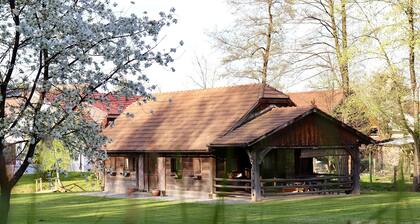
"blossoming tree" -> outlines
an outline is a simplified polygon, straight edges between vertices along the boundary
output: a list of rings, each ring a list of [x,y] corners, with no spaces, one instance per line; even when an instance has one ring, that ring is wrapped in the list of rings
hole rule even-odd
[[[42,141],[56,139],[62,142],[70,151],[98,157],[102,156],[101,147],[108,140],[99,134],[100,127],[92,121],[85,118],[84,105],[93,101],[92,93],[99,90],[118,89],[119,94],[127,96],[136,94],[143,95],[145,100],[150,99],[150,88],[146,84],[148,80],[144,73],[145,69],[153,64],[168,66],[173,60],[171,56],[177,49],[158,50],[159,34],[163,28],[176,22],[173,9],[154,18],[149,17],[145,11],[140,17],[134,14],[127,16],[117,15],[113,9],[117,4],[106,0],[10,0],[0,2],[0,185],[1,191],[0,214],[0,223],[7,223],[10,204],[11,191],[31,163],[38,144]],[[21,145],[16,152],[23,162],[12,174],[8,175],[6,152],[14,145]]]

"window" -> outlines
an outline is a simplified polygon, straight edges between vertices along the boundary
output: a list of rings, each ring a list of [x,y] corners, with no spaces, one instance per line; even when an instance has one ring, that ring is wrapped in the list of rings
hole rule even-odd
[[[135,171],[135,164],[136,166],[135,162],[136,162],[134,157],[127,157],[129,158],[125,158],[124,170],[127,171]]]
[[[201,176],[202,170],[202,159],[200,158],[193,158],[193,166],[194,176]]]
[[[116,119],[116,117],[107,117],[105,127],[111,126],[112,128],[114,124],[114,122]]]
[[[171,176],[175,176],[177,178],[182,178],[182,171],[181,158],[171,158],[170,161],[171,172]]]
[[[126,177],[130,176],[129,172],[130,173],[136,172],[137,161],[135,157],[116,157],[112,156],[106,161],[105,162],[105,166],[107,173],[111,175],[111,176],[122,175]]]

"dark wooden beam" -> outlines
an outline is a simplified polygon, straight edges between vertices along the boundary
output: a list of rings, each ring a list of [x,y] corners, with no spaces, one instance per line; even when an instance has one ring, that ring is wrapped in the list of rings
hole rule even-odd
[[[352,194],[360,194],[360,165],[361,167],[360,158],[359,147],[350,147],[352,148],[348,148],[348,150],[351,156],[351,168],[352,172],[351,174],[353,183]]]
[[[258,161],[258,150],[253,149],[255,150],[247,150],[247,153],[250,160],[251,166],[251,200],[254,202],[258,202],[261,198],[261,189],[260,170],[260,165]]]
[[[144,190],[148,190],[145,187],[145,178],[146,176],[144,170],[145,172],[144,165],[144,154],[140,154],[138,155],[137,178],[137,186],[140,191]]]

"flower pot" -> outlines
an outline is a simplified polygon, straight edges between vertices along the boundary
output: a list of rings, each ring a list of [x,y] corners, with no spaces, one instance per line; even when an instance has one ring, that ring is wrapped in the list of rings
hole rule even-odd
[[[127,191],[128,194],[131,194],[138,191],[138,189],[136,188],[128,188]]]
[[[152,196],[160,196],[161,191],[156,189],[151,191]]]

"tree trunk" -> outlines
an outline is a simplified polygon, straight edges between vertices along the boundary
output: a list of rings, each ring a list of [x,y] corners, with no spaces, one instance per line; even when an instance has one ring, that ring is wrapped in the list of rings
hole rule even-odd
[[[335,4],[334,0],[329,0],[328,3],[329,7],[327,12],[330,18],[331,32],[334,42],[335,54],[337,61],[339,69],[341,81],[341,87],[343,91],[345,99],[351,94],[350,88],[348,58],[348,48],[347,19],[347,13],[346,9],[347,5],[347,0],[342,0],[340,5],[341,5],[340,9],[341,23],[341,34],[337,22],[335,13],[336,11]]]
[[[414,148],[414,153],[413,162],[414,166],[413,181],[413,191],[420,191],[419,183],[420,179],[419,174],[419,152],[420,146],[419,137],[420,129],[419,124],[420,126],[419,107],[419,90],[417,86],[417,80],[415,70],[415,52],[416,32],[414,24],[414,0],[409,0],[406,11],[407,18],[409,27],[408,32],[409,41],[408,45],[409,49],[409,69],[411,85],[412,99],[413,110],[414,118],[414,134],[412,135],[415,143]]]
[[[420,178],[419,173],[419,153],[418,153],[420,145],[418,139],[415,139],[414,149],[413,164],[413,191],[416,192],[420,190],[419,187]]]
[[[370,148],[369,151],[370,149],[369,154],[369,165],[368,163],[369,167],[369,182],[372,183],[373,181],[373,167],[372,152]]]
[[[347,0],[341,0],[341,27],[342,25],[341,31],[342,51],[341,59],[339,62],[340,66],[340,70],[344,95],[346,97],[350,96],[351,92],[350,88],[349,69],[349,59],[348,44],[347,23]]]
[[[8,220],[8,217],[10,208],[11,190],[10,188],[3,188],[1,189],[0,202],[0,224],[7,224]]]
[[[272,0],[268,0],[267,2],[268,24],[266,36],[266,45],[264,49],[263,56],[263,60],[262,75],[261,80],[263,85],[267,84],[268,66],[270,57],[271,45],[271,38],[273,31],[273,21],[272,8],[273,4]]]

